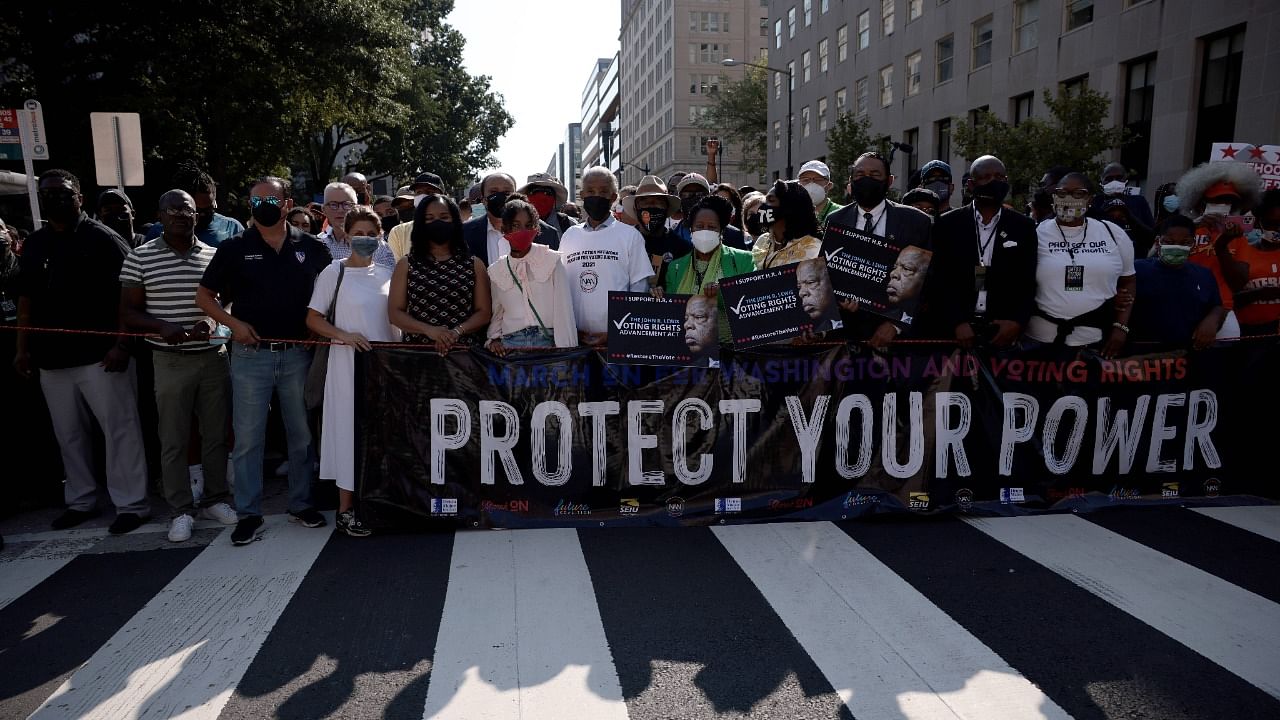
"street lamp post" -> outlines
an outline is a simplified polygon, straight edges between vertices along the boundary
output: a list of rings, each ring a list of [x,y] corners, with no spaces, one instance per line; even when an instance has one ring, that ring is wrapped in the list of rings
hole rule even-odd
[[[787,79],[787,98],[788,102],[787,113],[787,140],[786,163],[786,174],[785,179],[793,179],[792,147],[793,133],[793,114],[792,110],[793,90],[793,71],[780,69],[761,64],[740,61],[733,59],[724,59],[721,64],[727,67],[742,66],[758,68],[785,75]]]

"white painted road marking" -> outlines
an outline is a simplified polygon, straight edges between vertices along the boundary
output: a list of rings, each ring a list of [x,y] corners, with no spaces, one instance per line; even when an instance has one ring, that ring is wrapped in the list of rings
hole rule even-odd
[[[1194,511],[1224,523],[1232,525],[1280,543],[1280,506],[1246,506],[1238,507],[1195,508]]]
[[[979,530],[1183,644],[1274,697],[1280,696],[1280,606],[1244,589],[1081,518],[1070,515],[965,519]]]
[[[832,523],[818,522],[715,527],[714,533],[769,602],[854,715],[860,718],[905,718],[909,720],[964,719],[1070,718],[1066,713],[988,647]]]

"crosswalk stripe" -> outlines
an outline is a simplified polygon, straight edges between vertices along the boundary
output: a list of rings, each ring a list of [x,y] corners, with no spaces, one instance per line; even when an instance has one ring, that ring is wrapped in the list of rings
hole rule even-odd
[[[1211,518],[1249,531],[1280,543],[1280,506],[1245,506],[1243,507],[1216,507],[1196,508],[1195,511]]]
[[[578,530],[631,720],[669,720],[673,718],[837,718],[853,720],[853,715],[769,603],[708,528],[611,528]]]
[[[628,717],[586,565],[575,530],[568,529],[460,533],[455,539],[450,575],[423,718],[435,720],[541,720],[624,720]]]
[[[831,523],[794,523],[763,527],[731,526],[714,528],[714,533],[757,586],[857,717],[901,717],[911,720],[963,718],[1064,718],[1070,717],[1000,657]]]
[[[282,516],[267,518],[263,541],[246,547],[233,547],[226,532],[209,546],[104,645],[31,716],[36,720],[69,718],[114,720],[121,717],[199,720],[216,718],[268,633],[331,534],[288,524]]]
[[[1280,665],[1280,606],[1209,574],[1080,518],[1067,515],[1056,516],[968,519],[972,526],[1194,650],[1276,698],[1280,698],[1280,676],[1275,671]]]
[[[46,547],[54,543],[43,542],[28,550],[18,557],[0,564],[0,610],[17,599],[66,565],[82,551],[92,546],[97,541],[93,539],[87,539],[72,543],[58,543],[57,549]]]

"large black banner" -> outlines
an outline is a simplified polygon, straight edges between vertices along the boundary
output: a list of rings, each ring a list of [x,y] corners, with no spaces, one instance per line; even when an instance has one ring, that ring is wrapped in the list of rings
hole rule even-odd
[[[379,348],[360,355],[357,443],[362,511],[374,525],[405,527],[436,522],[509,527],[716,523],[788,519],[838,519],[874,513],[955,511],[1013,514],[1154,502],[1211,503],[1224,494],[1275,496],[1272,451],[1280,422],[1280,345],[1250,341],[1198,353],[1170,352],[1106,360],[1086,351],[1050,351],[989,355],[929,346],[877,355],[856,347],[771,348],[723,355],[721,368],[662,368],[610,365],[588,350],[500,359],[478,350],[441,357],[427,351]]]

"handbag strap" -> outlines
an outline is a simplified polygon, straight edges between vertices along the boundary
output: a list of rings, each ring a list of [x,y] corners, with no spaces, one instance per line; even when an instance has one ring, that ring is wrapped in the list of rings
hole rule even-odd
[[[325,318],[328,323],[332,325],[335,321],[336,303],[345,272],[345,266],[338,260],[339,272],[339,276],[335,288],[334,293],[328,308]]]
[[[527,304],[537,320],[541,329],[544,334],[551,334],[546,326],[536,308],[533,304],[529,295],[525,294],[523,286],[512,269],[509,255],[505,258],[507,268],[512,279],[515,283],[517,287],[525,296]]]

